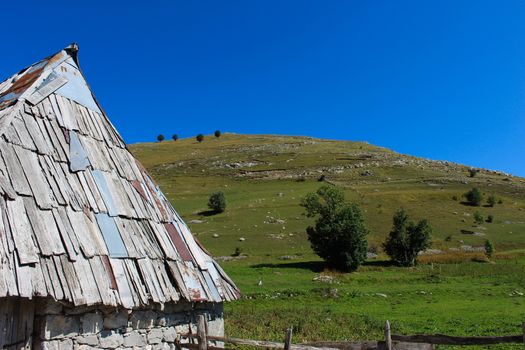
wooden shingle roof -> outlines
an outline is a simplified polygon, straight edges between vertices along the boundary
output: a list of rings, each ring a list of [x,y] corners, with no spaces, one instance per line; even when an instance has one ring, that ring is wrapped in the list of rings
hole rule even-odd
[[[134,308],[180,300],[221,302],[236,299],[239,295],[237,288],[220,267],[199,244],[150,176],[127,149],[125,144],[93,96],[78,66],[77,47],[73,45],[24,70],[0,84],[0,296],[48,297],[78,305],[101,304]]]

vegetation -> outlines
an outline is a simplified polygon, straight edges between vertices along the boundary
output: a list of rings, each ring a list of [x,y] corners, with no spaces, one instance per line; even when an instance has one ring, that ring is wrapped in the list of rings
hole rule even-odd
[[[210,195],[208,202],[208,208],[212,210],[217,213],[221,213],[225,211],[226,207],[226,198],[224,193],[220,191],[219,192],[215,192]]]
[[[172,140],[175,141],[179,140],[178,139],[178,135],[177,134],[173,134],[172,136]]]
[[[494,252],[494,248],[492,243],[490,240],[486,240],[484,246],[485,250],[485,254],[488,259],[491,259],[493,255]]]
[[[490,213],[487,217],[487,218],[486,222],[488,223],[492,223],[494,220],[494,216],[491,214]]]
[[[487,199],[487,205],[490,207],[494,207],[494,206],[497,202],[497,200],[494,194],[491,194]]]
[[[474,220],[477,225],[478,223],[478,225],[483,223],[484,221],[485,220],[483,215],[478,211],[477,210],[474,214]]]
[[[513,176],[510,182],[505,174],[485,173],[464,183],[468,167],[451,163],[444,164],[406,156],[361,142],[347,142],[298,137],[223,134],[218,142],[205,142],[195,148],[195,139],[181,139],[176,142],[134,144],[129,147],[155,179],[196,236],[217,260],[242,291],[243,299],[225,305],[226,332],[229,336],[282,341],[283,329],[294,326],[294,342],[329,340],[381,339],[385,319],[390,319],[394,333],[415,334],[490,335],[519,334],[525,305],[525,275],[525,179]],[[300,199],[319,188],[318,177],[326,173],[325,183],[333,183],[343,190],[346,198],[360,205],[365,222],[370,231],[367,237],[370,246],[380,246],[392,225],[392,213],[402,206],[414,218],[426,218],[433,224],[432,247],[442,253],[420,255],[416,266],[409,269],[390,265],[386,255],[379,249],[377,258],[367,260],[352,275],[323,270],[324,262],[312,251],[304,227],[315,224],[315,219],[302,216],[304,209],[299,204]],[[473,187],[495,195],[501,203],[491,208],[465,206],[451,197],[466,192]],[[210,193],[219,189],[226,191],[229,207],[223,214],[204,217],[204,223],[190,223],[194,219],[202,219]],[[472,230],[472,216],[476,210],[487,216],[489,211],[496,219],[481,232],[485,235],[462,234],[461,230]],[[487,238],[497,249],[491,259],[495,264],[479,263],[486,258],[482,249]],[[374,177],[360,176],[363,166],[373,169]],[[520,345],[494,347],[490,349],[521,349]],[[242,248],[242,256],[231,259],[236,247]],[[463,250],[462,245],[478,248],[473,252]]]
[[[204,141],[204,135],[202,134],[198,134],[196,137],[196,139],[199,143],[203,141]]]
[[[214,133],[214,135],[217,139],[218,138],[221,136],[221,132],[220,130],[216,130]]]
[[[469,177],[473,178],[474,177],[476,176],[479,171],[478,169],[470,168],[469,171]]]
[[[365,226],[360,207],[356,204],[345,201],[343,192],[338,188],[331,186],[323,186],[313,193],[308,193],[300,204],[305,208],[307,217],[318,217],[314,226],[308,226],[307,235],[313,249],[320,257],[324,259],[328,267],[343,271],[354,271],[365,261],[367,253],[367,244],[366,237],[368,230]]]
[[[483,196],[481,192],[480,192],[478,188],[474,187],[469,191],[464,194],[464,196],[467,200],[467,204],[474,206],[480,206],[482,202]]]
[[[397,264],[401,266],[414,266],[419,252],[431,247],[431,235],[432,229],[426,220],[421,220],[416,224],[410,221],[405,210],[401,209],[396,212],[393,218],[393,226],[386,241],[383,246],[385,253]]]
[[[160,142],[164,141],[165,137],[163,134],[159,134],[157,137],[157,141]]]

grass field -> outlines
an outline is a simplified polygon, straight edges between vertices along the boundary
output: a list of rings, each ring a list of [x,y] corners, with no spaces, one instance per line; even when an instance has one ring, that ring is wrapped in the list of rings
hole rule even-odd
[[[226,305],[226,331],[229,335],[249,338],[281,340],[285,327],[294,326],[296,341],[359,339],[379,339],[383,322],[389,318],[396,333],[444,333],[460,335],[477,335],[518,333],[525,317],[525,180],[505,174],[483,170],[473,178],[468,177],[468,167],[446,162],[436,162],[403,155],[361,142],[345,142],[296,137],[226,134],[217,139],[209,136],[200,144],[192,139],[131,145],[130,149],[148,169],[178,211],[190,225],[194,234],[221,263],[243,292],[243,299]],[[321,175],[327,183],[341,186],[349,199],[357,202],[362,206],[370,232],[369,245],[380,257],[369,261],[355,273],[341,274],[324,270],[323,265],[311,250],[304,229],[314,221],[305,217],[299,203],[302,197],[322,185]],[[400,207],[405,208],[413,219],[427,218],[434,228],[433,245],[436,254],[422,256],[417,267],[408,269],[391,266],[381,252],[381,243],[389,232],[393,213]],[[494,194],[501,202],[492,207],[472,207],[462,203],[462,194],[476,185],[485,195]],[[225,213],[211,216],[206,207],[208,195],[219,190],[226,194],[228,205]],[[484,261],[482,252],[477,252],[487,238],[494,242],[497,253],[492,262]],[[477,211],[485,216],[494,215],[494,222],[475,225],[473,215]],[[231,257],[236,250],[242,253],[240,257]]]

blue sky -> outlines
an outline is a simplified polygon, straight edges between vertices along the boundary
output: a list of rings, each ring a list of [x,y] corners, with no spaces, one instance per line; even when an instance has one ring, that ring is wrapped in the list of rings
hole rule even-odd
[[[75,41],[80,45],[80,63],[99,101],[128,143],[154,140],[157,134],[188,136],[220,130],[241,133],[265,133],[303,135],[346,140],[363,140],[404,153],[436,159],[442,159],[525,175],[525,1],[335,1],[281,0],[107,1],[11,1],[2,4],[2,46],[0,50],[0,80]]]

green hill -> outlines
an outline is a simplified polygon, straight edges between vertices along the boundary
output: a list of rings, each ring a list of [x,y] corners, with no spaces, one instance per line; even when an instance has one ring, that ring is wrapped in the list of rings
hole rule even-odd
[[[383,322],[389,318],[395,333],[445,333],[459,335],[519,334],[525,315],[525,179],[482,169],[473,177],[469,177],[469,167],[448,162],[434,161],[408,156],[362,142],[348,142],[299,137],[224,134],[219,139],[208,135],[201,144],[192,139],[130,145],[130,149],[147,168],[197,237],[220,262],[242,291],[244,299],[226,305],[226,332],[232,336],[260,339],[282,340],[284,329],[293,325],[295,341],[362,339],[381,339]],[[343,187],[348,198],[362,205],[370,233],[369,238],[370,252],[379,254],[350,275],[323,270],[323,265],[311,250],[304,230],[312,221],[303,215],[299,200],[307,193],[315,190],[325,182]],[[422,264],[410,269],[391,266],[381,252],[381,244],[391,228],[392,214],[403,206],[413,219],[427,218],[434,229],[432,250],[420,258]],[[462,194],[477,186],[486,196],[495,195],[498,203],[493,207],[464,205]],[[209,195],[218,190],[225,192],[228,204],[225,213],[210,215],[206,206]],[[491,262],[484,261],[482,247],[487,238],[494,242],[497,254]],[[495,217],[492,223],[474,224],[474,212]]]
[[[467,245],[478,248],[487,238],[495,242],[497,252],[525,248],[525,179],[494,171],[482,170],[473,178],[469,177],[469,167],[449,162],[428,160],[404,155],[362,142],[335,141],[302,137],[226,134],[218,138],[209,135],[201,144],[192,139],[130,145],[131,149],[159,183],[164,192],[201,240],[214,255],[229,255],[238,247],[251,256],[265,257],[269,254],[275,256],[308,254],[310,250],[304,232],[310,221],[302,215],[303,211],[299,204],[301,196],[320,187],[319,179],[323,176],[325,181],[345,188],[348,198],[362,205],[371,234],[369,239],[372,247],[378,246],[390,229],[393,212],[402,206],[415,218],[428,218],[434,228],[434,249],[453,251]],[[462,204],[462,195],[473,187],[478,187],[487,197],[493,193],[501,203],[491,207],[474,207]],[[229,206],[223,215],[206,216],[208,194],[219,190],[226,194]],[[485,216],[493,215],[494,222],[475,226],[473,216],[476,210]],[[192,224],[192,220],[200,220],[204,223]],[[239,237],[245,237],[245,242],[239,242]]]

